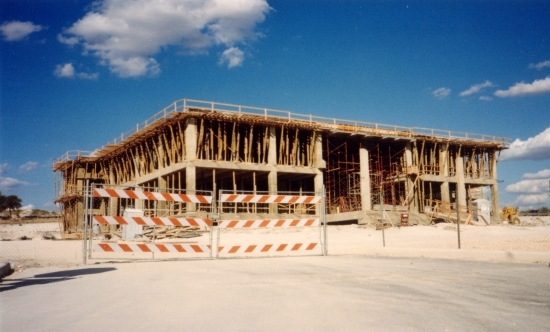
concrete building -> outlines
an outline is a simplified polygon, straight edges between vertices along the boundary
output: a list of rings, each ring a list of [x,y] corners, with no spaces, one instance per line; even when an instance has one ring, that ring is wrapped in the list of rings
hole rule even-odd
[[[55,161],[57,202],[63,209],[65,232],[79,232],[83,221],[83,198],[86,181],[130,188],[136,186],[156,188],[182,189],[188,192],[228,190],[255,192],[326,192],[326,212],[328,222],[356,220],[360,224],[374,224],[380,216],[381,205],[396,218],[405,211],[413,224],[429,222],[425,212],[461,208],[468,209],[474,199],[486,198],[491,201],[492,211],[498,211],[497,165],[499,152],[509,145],[506,138],[433,129],[403,127],[319,117],[269,109],[183,99],[175,102],[132,130],[93,152],[70,151]],[[166,215],[199,214],[200,206],[188,204],[167,208]],[[264,211],[235,210],[235,214],[301,214],[297,209],[284,211],[271,207]],[[134,202],[125,202],[121,199],[116,210]],[[492,223],[498,222],[498,213],[492,213]]]

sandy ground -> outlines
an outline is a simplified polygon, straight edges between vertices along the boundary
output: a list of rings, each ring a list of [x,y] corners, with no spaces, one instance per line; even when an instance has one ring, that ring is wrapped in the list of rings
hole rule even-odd
[[[29,269],[18,275],[11,276],[0,285],[0,331],[299,331],[547,331],[550,324],[550,269],[547,265],[408,258],[355,256],[293,257],[262,259],[204,260],[169,262],[145,262],[133,264],[104,264],[66,269],[51,267]]]
[[[384,248],[422,249],[458,249],[458,236],[456,224],[442,223],[430,226],[392,227],[383,231],[357,225],[331,226],[327,227],[327,250],[329,255],[371,254],[377,249]],[[61,240],[59,223],[31,223],[27,224],[0,224],[0,260],[18,261],[22,265],[30,266],[67,265],[82,264],[83,260],[82,240]],[[483,226],[461,225],[460,230],[461,249],[539,252],[550,253],[550,217],[521,217],[522,225],[518,226],[511,225]],[[245,246],[253,244],[259,245],[268,244],[324,243],[324,232],[319,228],[300,228],[237,230],[220,230],[219,237],[216,228],[212,235],[205,233],[198,237],[186,239],[162,240],[157,243],[212,244],[226,246],[238,245]],[[107,253],[91,252],[93,259],[107,260],[122,259],[174,259],[183,258],[238,257],[266,256],[266,254],[217,254],[215,250],[211,253],[194,254],[166,253]],[[308,255],[322,255],[321,244],[313,250],[305,252],[287,252],[271,254],[267,256]],[[57,240],[46,240],[43,235],[56,237]],[[101,237],[95,237],[92,243],[102,242]]]

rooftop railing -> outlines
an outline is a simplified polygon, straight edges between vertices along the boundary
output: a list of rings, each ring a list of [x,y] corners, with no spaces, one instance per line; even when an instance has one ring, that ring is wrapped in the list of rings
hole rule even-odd
[[[187,99],[182,99],[174,102],[136,126],[112,140],[97,150],[102,150],[108,146],[119,144],[130,137],[163,119],[170,119],[178,113],[182,113],[190,109],[196,109],[214,112],[227,112],[233,114],[253,115],[267,118],[274,118],[290,122],[297,121],[313,124],[313,123],[334,131],[341,130],[348,132],[364,132],[370,130],[385,131],[385,134],[392,134],[408,137],[423,136],[446,139],[458,139],[485,142],[492,142],[499,143],[506,147],[508,146],[508,138],[491,135],[470,133],[419,127],[409,127],[342,119],[300,114],[287,111],[206,101]],[[55,161],[58,162],[71,160],[77,157],[93,157],[93,152],[73,150],[66,153]]]
[[[74,150],[70,150],[66,152],[61,156],[54,161],[54,165],[58,163],[60,163],[68,161],[77,159],[81,157],[93,157],[93,151]]]

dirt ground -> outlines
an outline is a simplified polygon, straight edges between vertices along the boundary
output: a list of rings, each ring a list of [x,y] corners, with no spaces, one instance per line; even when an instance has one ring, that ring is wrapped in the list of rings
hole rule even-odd
[[[382,248],[439,249],[458,249],[458,233],[456,224],[441,223],[435,225],[427,226],[393,227],[382,230],[356,225],[328,226],[326,235],[328,255],[371,254],[376,249]],[[83,260],[82,240],[61,240],[61,227],[59,222],[30,222],[28,223],[0,224],[0,260],[18,262],[19,266],[68,266],[82,264]],[[550,217],[521,217],[521,226],[506,225],[482,226],[460,225],[460,239],[461,249],[541,252],[550,253]],[[324,235],[319,228],[275,228],[277,229],[229,230],[214,230],[212,235],[207,232],[197,237],[185,239],[160,240],[156,243],[204,244],[208,245],[217,243],[224,246],[235,245],[291,243],[324,243]],[[147,254],[125,253],[101,253],[92,251],[92,258],[101,260],[118,259],[151,259],[210,258],[209,253],[197,254],[163,253]],[[322,252],[320,244],[313,251],[292,253],[286,252],[278,255],[320,255]],[[95,237],[92,243],[107,242],[101,237]],[[219,254],[219,258],[236,257],[232,254]],[[242,255],[248,257],[260,256],[265,254]],[[269,254],[274,257],[279,254]]]
[[[176,331],[481,331],[547,331],[550,324],[550,269],[548,265],[439,259],[371,257],[360,255],[318,257],[290,257],[266,259],[197,260],[181,262],[147,262],[132,264],[107,263],[63,269],[56,267],[31,268],[8,278],[0,284],[0,331]]]

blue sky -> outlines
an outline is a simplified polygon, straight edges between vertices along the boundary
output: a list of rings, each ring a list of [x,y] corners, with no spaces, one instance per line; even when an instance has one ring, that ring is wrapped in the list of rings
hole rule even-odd
[[[0,8],[0,192],[21,196],[24,205],[53,210],[54,188],[53,161],[68,150],[95,150],[176,100],[187,98],[287,110],[298,113],[400,125],[496,135],[510,138],[511,148],[502,154],[499,162],[500,198],[522,206],[550,206],[550,1],[340,1],[306,0],[280,1],[262,0],[158,1],[1,0]]]

